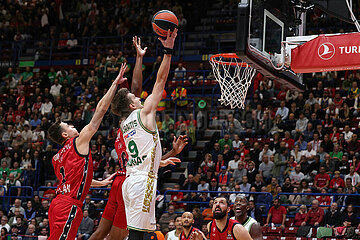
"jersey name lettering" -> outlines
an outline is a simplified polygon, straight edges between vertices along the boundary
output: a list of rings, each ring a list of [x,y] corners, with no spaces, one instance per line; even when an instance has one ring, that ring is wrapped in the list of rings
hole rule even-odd
[[[143,155],[145,156],[133,158],[128,161],[127,166],[136,166],[140,164],[146,159],[146,155]]]
[[[122,131],[124,133],[128,131],[133,128],[137,127],[137,121],[135,120],[132,121],[123,126]]]

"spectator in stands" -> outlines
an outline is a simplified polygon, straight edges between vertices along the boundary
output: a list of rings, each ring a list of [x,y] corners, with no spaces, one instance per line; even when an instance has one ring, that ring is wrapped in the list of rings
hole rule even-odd
[[[303,150],[301,153],[302,155],[306,157],[308,163],[310,164],[314,162],[315,160],[316,153],[312,148],[312,147],[311,143],[308,143],[307,146],[306,150]]]
[[[176,218],[177,214],[175,212],[175,207],[173,205],[169,205],[168,210],[168,212],[162,214],[158,222],[159,223],[161,227],[161,231],[166,232],[168,232],[169,231],[168,226],[169,221],[174,220]]]
[[[288,161],[287,156],[288,158],[288,148],[281,148],[279,153],[275,154],[274,159],[274,165],[272,171],[272,176],[278,179],[281,185],[284,179],[284,175]]]
[[[301,205],[298,212],[296,213],[294,221],[294,226],[301,226],[301,225],[304,221],[306,217],[307,213],[307,207],[305,205]]]
[[[308,194],[303,196],[300,201],[300,204],[304,205],[309,206],[311,205],[313,200],[315,200],[315,198],[311,195],[309,195],[313,193],[312,192],[311,188],[308,188],[304,190],[304,193],[308,193]]]
[[[349,179],[350,177],[351,181],[352,186],[359,187],[360,185],[360,177],[358,173],[356,172],[355,171],[355,166],[350,166],[350,170],[349,174],[345,176],[345,180]]]
[[[240,155],[237,153],[234,154],[234,159],[229,161],[228,166],[228,171],[232,173],[234,173],[234,171],[238,168],[238,164],[240,161],[239,162],[240,158]]]
[[[226,168],[227,166],[227,164],[224,160],[223,154],[218,154],[217,157],[217,161],[215,165],[215,175],[218,176],[218,175],[221,171],[222,170],[221,168],[225,166]]]
[[[33,224],[29,224],[28,228],[27,229],[25,235],[27,236],[22,239],[24,240],[37,240],[36,234],[35,230],[36,232],[36,226]]]
[[[270,157],[270,156],[274,154],[274,152],[273,151],[269,149],[269,144],[265,143],[263,148],[261,152],[259,154],[259,159],[263,159],[264,154],[265,155]]]
[[[184,79],[186,76],[186,69],[181,62],[179,63],[178,64],[177,68],[175,68],[174,79],[180,80],[184,80]]]
[[[242,177],[245,176],[246,176],[247,172],[245,168],[245,163],[242,161],[238,161],[238,168],[234,170],[233,176],[235,180],[236,183],[238,184],[242,182]]]
[[[283,229],[285,228],[285,224],[286,214],[287,212],[285,207],[280,205],[280,203],[279,199],[274,199],[273,205],[270,209],[267,217],[266,224],[263,226],[269,226],[270,223],[277,227],[281,227]],[[271,218],[271,223],[270,221]]]
[[[77,237],[79,239],[85,240],[89,239],[90,236],[93,232],[94,224],[93,219],[90,218],[87,210],[84,210],[83,213],[83,218],[79,227]]]
[[[201,176],[200,183],[199,185],[198,183],[197,190],[200,191],[208,191],[209,189],[209,183],[206,183],[206,178],[204,175],[202,178]]]
[[[85,199],[85,201],[82,208],[83,211],[86,210],[88,211],[88,214],[91,219],[95,219],[96,217],[96,208],[94,204],[94,203],[91,202],[91,196],[89,195],[87,195]]]
[[[273,199],[271,195],[267,192],[267,188],[264,186],[262,187],[261,188],[261,192],[264,194],[259,194],[257,198],[257,204],[255,205],[262,206],[266,206],[270,204],[271,204],[271,203]]]
[[[266,190],[267,188],[267,192],[271,193],[273,196],[274,198],[277,195],[276,190],[277,187],[281,185],[278,184],[278,182],[277,178],[272,177],[274,178],[271,179],[271,183],[267,185]]]
[[[213,214],[212,209],[214,200],[212,198],[209,202],[209,204],[208,208],[205,208],[202,213],[203,220],[206,222],[212,221],[213,219]]]
[[[4,228],[8,231],[6,232],[10,232],[10,225],[6,222],[8,222],[8,220],[7,216],[2,216],[1,219],[0,229]]]
[[[301,225],[303,226],[307,225],[309,226],[313,226],[317,227],[321,225],[323,221],[324,215],[324,211],[323,209],[319,207],[319,201],[317,200],[313,200],[312,203],[312,205],[305,218]]]
[[[300,112],[299,117],[298,121],[297,119],[295,130],[292,131],[292,135],[294,136],[298,136],[303,133],[306,129],[308,121],[309,120],[305,117],[303,112]],[[301,148],[300,149],[301,151]]]
[[[10,216],[14,215],[15,211],[15,209],[20,209],[20,214],[23,216],[25,216],[25,210],[21,205],[21,200],[19,199],[15,199],[14,204],[14,206],[10,208],[9,213],[8,215]]]
[[[298,205],[300,205],[301,195],[296,194],[299,193],[298,188],[296,187],[294,187],[292,193],[293,191],[294,195],[289,195],[288,202],[289,200],[289,204],[293,205],[287,207],[289,214],[296,212],[297,208],[298,210]],[[285,192],[284,190],[283,192]]]
[[[250,192],[251,185],[248,181],[248,177],[246,175],[242,177],[242,183],[240,185],[240,191],[243,192]]]
[[[249,161],[248,164],[248,169],[246,175],[247,176],[249,181],[247,182],[251,183],[255,182],[256,176],[256,175],[260,173],[259,172],[255,167],[255,163],[253,161]]]
[[[342,219],[342,225],[356,227],[358,227],[359,222],[358,217],[359,216],[355,211],[354,213],[354,208],[352,204],[351,204],[346,207],[346,211],[343,212]]]
[[[350,127],[349,125],[345,125],[344,130],[343,132],[345,141],[350,141],[353,134],[353,133],[354,132],[350,131]]]
[[[274,166],[274,163],[271,161],[269,161],[269,156],[266,155],[262,157],[262,162],[259,167],[259,172],[261,175],[265,183],[269,183],[272,176],[272,170]]]
[[[42,201],[41,206],[36,216],[37,219],[41,220],[45,218],[48,218],[49,204],[48,199],[47,201],[46,199]]]
[[[277,111],[275,115],[280,115],[283,121],[284,121],[288,118],[289,110],[285,105],[285,101],[281,101],[280,103],[280,107],[277,110]]]
[[[319,192],[324,188],[328,188],[329,186],[330,181],[330,177],[326,172],[325,167],[320,167],[320,173],[316,175],[315,179],[314,184],[315,189]]]
[[[339,187],[343,187],[345,186],[345,182],[344,181],[340,176],[340,171],[336,171],[334,172],[334,176],[331,180],[329,186],[329,192],[333,192],[335,193]]]
[[[305,176],[304,175],[301,171],[301,165],[299,164],[297,164],[295,168],[295,171],[291,172],[289,178],[290,176],[291,183],[294,187],[298,187],[300,186],[300,182],[304,179]]]
[[[225,138],[220,139],[218,143],[219,143],[220,147],[220,151],[224,151],[224,147],[225,145],[229,145],[231,149],[232,147],[232,139],[231,141],[230,136],[229,134],[225,134],[224,137]]]
[[[177,192],[172,192],[171,195],[171,199],[170,204],[174,206],[176,210],[181,211],[185,210],[184,209],[184,204],[182,203],[178,203],[179,201],[183,201],[183,199],[187,197],[186,196],[184,197],[183,192],[179,192],[181,191]],[[176,183],[173,190],[180,190],[180,185]]]
[[[253,182],[251,187],[254,187],[256,190],[256,192],[260,192],[263,186],[265,186],[263,181],[262,178],[261,174],[257,174],[255,178],[255,181]]]
[[[227,186],[229,183],[229,181],[232,176],[232,175],[228,170],[227,172],[227,168],[226,166],[222,166],[221,169],[221,171],[218,176],[218,182],[219,186],[223,186],[223,185]]]
[[[36,213],[36,212],[32,205],[32,201],[27,201],[27,202],[24,218],[27,221],[31,221],[34,217],[35,219]]]
[[[184,108],[188,105],[188,101],[182,99],[187,99],[187,90],[183,87],[182,87],[181,83],[178,83],[178,85],[176,89],[172,92],[171,97],[172,99],[176,104],[179,108]]]
[[[338,206],[336,202],[333,202],[330,207],[329,211],[327,211],[324,217],[324,226],[331,228],[340,226],[342,222],[342,217],[341,213],[338,209]]]

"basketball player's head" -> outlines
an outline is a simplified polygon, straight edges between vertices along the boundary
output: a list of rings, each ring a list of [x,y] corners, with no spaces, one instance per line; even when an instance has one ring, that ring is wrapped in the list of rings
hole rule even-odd
[[[183,228],[188,229],[190,229],[192,226],[194,222],[194,218],[192,213],[190,212],[184,212],[181,217],[182,219],[182,224]]]
[[[79,134],[75,127],[64,122],[61,122],[60,118],[58,118],[55,123],[50,126],[48,130],[48,135],[49,137],[52,141],[61,145],[62,143],[68,139],[78,136]]]
[[[183,228],[182,217],[183,216],[178,216],[174,219],[175,227],[177,230],[181,230],[181,232]]]
[[[228,201],[225,197],[218,197],[216,198],[215,198],[212,209],[213,213],[213,215],[214,219],[219,220],[227,217],[228,214],[230,210],[230,205]]]
[[[130,91],[126,88],[121,88],[114,97],[112,102],[111,105],[111,110],[114,115],[121,116],[126,116],[134,110],[143,108],[143,106],[141,103],[140,98],[129,92]]]
[[[233,210],[236,218],[239,217],[246,215],[249,208],[248,205],[248,201],[245,196],[240,196],[235,199],[235,202],[233,206]]]

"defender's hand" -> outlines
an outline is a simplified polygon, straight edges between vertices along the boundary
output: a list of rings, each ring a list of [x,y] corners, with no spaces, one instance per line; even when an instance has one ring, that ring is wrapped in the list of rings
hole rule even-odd
[[[121,84],[127,80],[128,79],[123,77],[123,76],[127,68],[127,67],[126,63],[122,63],[121,66],[119,73],[117,77],[114,82],[114,84],[120,85]]]
[[[143,57],[145,55],[147,48],[146,46],[143,50],[141,47],[141,41],[140,37],[134,36],[132,41],[137,53],[137,56]]]
[[[187,140],[188,140],[187,136],[181,135],[180,135],[177,140],[175,136],[174,135],[174,139],[172,144],[173,148],[177,155],[178,154],[179,154],[188,143]]]

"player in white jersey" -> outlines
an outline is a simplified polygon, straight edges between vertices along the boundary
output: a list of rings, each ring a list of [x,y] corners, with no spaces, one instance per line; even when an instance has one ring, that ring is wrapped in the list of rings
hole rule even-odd
[[[183,230],[182,222],[182,218],[181,216],[177,216],[174,220],[175,225],[175,229],[169,232],[165,235],[165,240],[179,240],[180,235]]]
[[[157,185],[157,175],[160,164],[162,152],[158,131],[155,119],[157,106],[161,99],[162,95],[167,79],[171,63],[172,51],[177,34],[177,29],[172,33],[168,32],[166,40],[159,38],[164,47],[164,56],[158,72],[157,77],[152,93],[146,100],[142,106],[140,99],[126,89],[120,89],[114,98],[111,108],[113,113],[127,118],[121,123],[121,127],[129,159],[127,165],[127,177],[123,184],[123,195],[124,201],[130,240],[137,240],[143,239],[144,232],[155,231],[156,227],[155,210],[155,200]]]
[[[238,197],[237,197],[233,206],[233,211],[235,212],[235,216],[230,219],[232,219],[236,220],[243,225],[243,226],[249,233],[253,240],[261,240],[263,239],[261,227],[259,223],[254,219],[252,217],[248,216],[247,212],[249,209],[248,205],[248,201],[245,196],[240,196]]]

